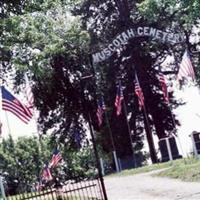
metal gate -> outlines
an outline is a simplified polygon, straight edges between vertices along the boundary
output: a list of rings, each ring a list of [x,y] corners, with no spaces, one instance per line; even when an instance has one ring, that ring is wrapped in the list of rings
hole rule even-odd
[[[53,187],[54,188],[46,188],[43,190],[35,192],[29,192],[13,196],[10,196],[6,198],[9,200],[24,200],[28,199],[39,200],[103,200],[105,199],[102,190],[101,184],[99,178],[96,179],[86,180],[85,180],[78,182],[73,181],[69,181],[64,185],[57,188]]]

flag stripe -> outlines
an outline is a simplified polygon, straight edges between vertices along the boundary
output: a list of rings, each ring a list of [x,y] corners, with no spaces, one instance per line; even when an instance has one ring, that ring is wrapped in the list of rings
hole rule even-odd
[[[48,165],[44,167],[42,171],[42,178],[47,181],[49,181],[53,179],[50,169],[48,166]]]
[[[182,61],[181,61],[179,70],[177,75],[177,79],[180,80],[183,78],[187,78],[188,76],[192,78],[192,80],[195,80],[195,75],[191,60],[188,52],[186,51],[188,50],[186,50],[182,58]]]
[[[135,75],[135,94],[136,94],[138,98],[139,107],[140,111],[144,105],[144,96],[141,88],[136,74]]]
[[[105,105],[103,97],[102,96],[100,100],[99,98],[97,110],[96,114],[98,119],[98,125],[101,126],[103,122],[103,115],[106,108]]]
[[[124,98],[123,93],[122,86],[121,88],[121,83],[120,81],[117,89],[117,92],[115,100],[116,113],[118,117],[121,113],[122,109],[122,102]]]
[[[52,158],[49,165],[50,167],[54,167],[58,165],[57,164],[62,160],[62,156],[61,153],[57,150],[55,150],[52,156]]]
[[[32,114],[29,108],[24,105],[18,100],[8,91],[3,87],[2,88],[2,108],[3,110],[8,111],[12,113],[25,123],[28,123],[32,117]]]
[[[166,102],[169,102],[169,98],[167,88],[166,81],[164,76],[163,73],[160,72],[158,75],[158,78],[162,89],[164,98]]]

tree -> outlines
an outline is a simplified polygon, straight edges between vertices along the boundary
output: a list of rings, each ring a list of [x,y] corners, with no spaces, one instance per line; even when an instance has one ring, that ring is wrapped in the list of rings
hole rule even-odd
[[[35,105],[40,111],[40,123],[44,133],[53,128],[54,135],[58,137],[60,142],[65,143],[73,140],[72,134],[74,127],[80,129],[83,140],[86,131],[83,124],[88,121],[88,111],[92,117],[94,128],[98,130],[96,123],[96,99],[101,93],[105,94],[109,111],[108,115],[111,127],[115,135],[114,139],[118,147],[120,156],[130,154],[131,145],[127,145],[129,143],[126,121],[124,115],[118,118],[114,116],[113,103],[115,98],[116,84],[119,76],[126,88],[124,92],[128,113],[130,117],[131,130],[136,134],[139,127],[137,122],[142,118],[142,114],[138,109],[137,97],[133,93],[134,87],[133,82],[135,69],[137,71],[139,80],[144,93],[146,107],[150,117],[151,126],[155,125],[155,129],[159,139],[167,136],[169,132],[174,132],[174,126],[170,109],[163,101],[163,97],[159,83],[156,76],[165,57],[173,53],[179,62],[183,50],[182,45],[163,44],[153,41],[149,37],[132,38],[128,44],[118,52],[112,55],[108,63],[99,64],[95,69],[96,84],[92,81],[81,79],[86,75],[90,75],[93,71],[89,57],[90,52],[95,52],[109,42],[120,32],[131,26],[137,27],[142,25],[156,27],[160,29],[175,32],[184,32],[186,36],[186,44],[191,51],[196,50],[196,45],[192,45],[189,39],[191,32],[189,28],[198,24],[198,14],[197,9],[199,5],[198,1],[177,1],[147,0],[134,2],[126,0],[114,1],[71,1],[70,4],[59,1],[54,2],[49,0],[39,4],[33,2],[37,12],[23,11],[30,8],[26,6],[21,10],[20,15],[11,15],[0,23],[3,28],[2,41],[2,64],[7,70],[9,65],[16,68],[15,84],[20,85],[23,81],[23,76],[25,72],[29,74],[29,78],[33,81],[33,91],[35,95]],[[177,66],[171,65],[170,71],[165,71],[166,76],[177,72]],[[103,138],[105,150],[110,152],[110,144]],[[142,149],[141,136],[134,134],[133,137],[139,137],[138,150]],[[78,17],[73,17],[69,9]],[[69,20],[66,24],[65,18]],[[200,62],[195,58],[196,63]],[[104,132],[105,139],[107,134]]]
[[[38,179],[40,176],[41,170],[45,160],[49,159],[50,155],[50,151],[47,147],[47,143],[43,143],[45,146],[45,150],[41,153],[39,150],[38,138],[31,138],[23,137],[19,138],[15,143],[10,135],[7,140],[3,140],[0,146],[0,151],[1,163],[0,165],[1,173],[5,179],[8,193],[11,194],[15,194],[19,192],[29,191],[33,185]]]
[[[75,14],[80,15],[82,18],[83,27],[91,34],[91,47],[94,52],[98,50],[103,46],[110,43],[109,42],[120,33],[130,27],[145,26],[150,26],[169,31],[185,33],[186,40],[185,44],[191,51],[193,46],[190,41],[189,38],[192,32],[192,28],[198,23],[199,17],[196,11],[199,5],[198,1],[192,1],[189,3],[185,1],[158,1],[154,0],[134,1],[134,2],[126,0],[114,1],[87,1],[87,0],[80,3],[75,10]],[[166,75],[175,74],[177,73],[177,65],[168,66],[171,70],[166,72],[161,67],[162,63],[168,55],[174,55],[178,61],[181,59],[181,53],[185,50],[181,44],[176,45],[170,44],[163,44],[153,41],[148,37],[132,38],[128,43],[115,54],[110,57],[108,63],[98,64],[98,68],[102,68],[107,77],[105,82],[106,88],[104,92],[108,91],[107,94],[114,94],[113,90],[113,86],[118,76],[122,77],[123,81],[127,88],[131,87],[134,77],[134,71],[136,69],[140,83],[143,90],[147,112],[151,115],[152,123],[155,127],[156,133],[159,139],[164,138],[169,134],[174,133],[175,129],[170,108],[168,106],[163,100],[163,96],[161,93],[161,88],[156,76],[160,70],[163,70]],[[132,117],[137,115],[130,108],[129,112],[132,113]],[[127,90],[127,95],[131,95],[133,92],[133,86],[129,93]],[[152,152],[152,161],[156,163],[156,159]],[[111,96],[112,101],[110,101],[110,95],[108,102],[114,102],[114,95]],[[114,130],[119,130],[119,126],[118,129],[113,127]],[[133,70],[132,66],[134,63],[134,70]]]

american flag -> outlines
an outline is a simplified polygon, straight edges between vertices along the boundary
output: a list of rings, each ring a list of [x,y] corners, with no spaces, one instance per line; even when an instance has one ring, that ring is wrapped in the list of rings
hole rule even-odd
[[[27,106],[23,104],[15,97],[3,86],[1,87],[2,91],[2,109],[6,111],[8,111],[12,113],[25,123],[27,124],[31,119],[33,115],[31,111]]]
[[[103,121],[103,115],[105,111],[106,108],[105,105],[103,97],[101,97],[98,101],[97,105],[98,104],[96,115],[98,119],[98,125],[101,126]]]
[[[49,166],[50,166],[50,168],[57,166],[60,161],[62,160],[62,156],[59,150],[55,149],[52,156]]]
[[[187,50],[186,50],[182,58],[182,60],[180,64],[180,67],[178,72],[177,77],[178,80],[182,80],[182,78],[187,78],[188,76],[192,78],[193,82],[195,79],[195,75],[191,60],[189,54]]]
[[[169,98],[167,89],[166,80],[164,74],[160,72],[158,75],[158,77],[160,84],[162,88],[164,99],[167,103],[169,102]]]
[[[42,179],[42,180],[49,181],[53,179],[50,169],[48,165],[49,164],[45,164],[44,168],[42,170],[42,175],[41,173]]]
[[[119,84],[117,88],[117,92],[115,100],[116,113],[118,117],[121,113],[122,109],[122,102],[124,98],[123,94],[123,90],[121,84],[121,82],[119,82]]]
[[[27,75],[25,75],[25,88],[24,88],[26,100],[27,101],[27,105],[29,108],[33,108],[34,106],[34,97],[32,91],[32,89],[29,82]]]
[[[134,80],[135,88],[135,94],[136,94],[138,98],[139,107],[140,111],[144,105],[144,96],[141,88],[139,82],[137,75],[136,73],[135,76],[135,82]]]

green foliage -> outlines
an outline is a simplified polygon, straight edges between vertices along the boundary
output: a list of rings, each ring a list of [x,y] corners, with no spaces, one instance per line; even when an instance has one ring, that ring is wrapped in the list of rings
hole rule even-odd
[[[36,182],[40,174],[40,170],[43,165],[44,160],[49,159],[50,153],[46,151],[41,154],[40,155],[37,138],[25,138],[27,137],[19,138],[15,143],[10,135],[7,140],[3,140],[0,146],[0,153],[1,161],[0,166],[1,172],[6,181],[7,189],[11,194],[20,191],[24,191],[29,190],[34,182]],[[45,143],[45,148],[47,148],[47,143]]]
[[[146,0],[139,3],[137,5],[138,9],[142,15],[143,15],[145,20],[151,23],[156,23],[157,21],[168,20],[168,25],[170,25],[170,28],[174,29],[174,31],[176,26],[180,27],[185,30],[190,32],[192,28],[193,28],[195,24],[198,24],[199,16],[199,10],[200,4],[198,0],[186,1],[182,1],[176,0],[178,1],[169,0],[165,1],[161,0]],[[173,25],[170,20],[174,21]]]
[[[27,192],[31,190],[41,177],[42,170],[45,163],[50,161],[52,154],[53,148],[56,144],[46,137],[38,142],[38,138],[28,137],[21,137],[15,142],[10,135],[7,140],[3,140],[0,146],[0,170],[2,175],[5,179],[6,185],[6,190],[10,195],[15,194],[21,192]],[[60,150],[62,155],[63,161],[55,168],[51,170],[52,174],[54,178],[56,177],[60,179],[60,181],[64,182],[68,180],[79,180],[96,176],[96,168],[95,159],[93,154],[93,150],[91,146],[86,146],[79,151],[72,151],[69,147],[65,146],[60,146]]]
[[[93,150],[91,146],[89,146],[82,149],[80,150],[82,151],[69,151],[68,149],[68,153],[67,156],[66,154],[64,159],[68,160],[67,161],[67,167],[65,173],[67,175],[68,179],[80,180],[86,178],[91,178],[95,176],[97,172],[96,169],[95,158],[93,152]]]
[[[150,125],[155,127],[155,131],[160,139],[175,131],[171,112],[168,106],[163,100],[163,96],[156,75],[161,69],[162,61],[169,55],[175,55],[179,62],[186,45],[192,53],[196,46],[191,44],[189,38],[192,32],[190,28],[196,24],[199,18],[198,11],[200,5],[198,0],[187,1],[157,0],[139,0],[134,2],[129,0],[117,1],[100,1],[92,0],[62,1],[17,1],[15,5],[8,2],[8,7],[4,8],[5,14],[0,21],[1,33],[1,57],[2,65],[8,70],[14,66],[16,74],[15,81],[16,87],[24,82],[24,73],[28,73],[29,77],[32,81],[36,107],[40,110],[40,126],[45,134],[49,129],[62,144],[70,143],[73,148],[74,140],[73,133],[74,127],[79,129],[82,141],[86,134],[86,130],[83,124],[87,122],[90,114],[94,127],[98,132],[96,113],[96,101],[98,96],[104,93],[110,123],[118,153],[122,157],[131,154],[131,149],[125,115],[124,114],[117,118],[113,107],[116,91],[116,84],[119,77],[126,88],[124,93],[135,148],[136,152],[141,155],[143,132],[137,130],[145,125],[141,123],[143,119],[142,114],[139,110],[137,98],[133,93],[134,89],[133,81],[134,77],[133,73],[136,68],[144,94],[147,111],[151,117]],[[116,54],[113,54],[108,63],[98,64],[93,72],[90,60],[90,54],[102,48],[107,44],[119,33],[131,26],[138,26],[141,25],[148,25],[175,32],[181,32],[186,34],[186,43],[177,45],[159,44],[144,37],[130,40],[128,45]],[[100,140],[106,153],[112,150],[106,123],[102,127]],[[174,78],[173,74],[177,72],[177,65],[169,65],[170,73],[166,72],[170,78]],[[90,75],[94,72],[97,84],[91,79],[82,80],[83,76]],[[192,56],[195,60],[195,66],[199,65],[198,54]],[[170,95],[173,106],[178,106],[171,93]],[[132,64],[136,66],[133,71]]]

